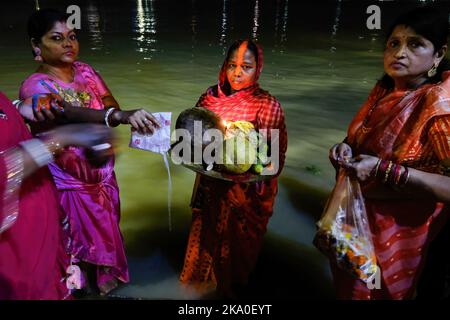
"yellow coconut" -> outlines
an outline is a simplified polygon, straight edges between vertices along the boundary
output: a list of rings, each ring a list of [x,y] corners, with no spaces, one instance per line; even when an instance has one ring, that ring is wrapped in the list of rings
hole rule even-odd
[[[223,161],[223,166],[224,170],[230,173],[239,174],[247,172],[256,161],[257,159],[257,151],[255,147],[248,139],[241,135],[237,135],[224,140]]]

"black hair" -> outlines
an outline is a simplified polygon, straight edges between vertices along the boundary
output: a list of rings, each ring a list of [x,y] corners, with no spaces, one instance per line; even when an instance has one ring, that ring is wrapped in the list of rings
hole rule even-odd
[[[50,30],[52,29],[57,22],[66,22],[70,15],[55,9],[43,9],[34,12],[28,19],[27,28],[29,38],[34,40],[36,44],[41,42],[41,38]]]
[[[438,10],[437,8],[430,6],[424,6],[415,8],[397,18],[388,30],[386,37],[386,43],[389,38],[396,27],[400,25],[403,25],[412,29],[418,34],[430,41],[434,47],[435,53],[448,43],[449,27],[449,14],[447,10]],[[436,83],[442,81],[442,75],[444,71],[450,70],[450,61],[445,57],[441,61],[437,69],[436,75],[428,79],[428,83]],[[394,88],[394,80],[386,74],[385,74],[380,81],[383,86],[387,88]]]

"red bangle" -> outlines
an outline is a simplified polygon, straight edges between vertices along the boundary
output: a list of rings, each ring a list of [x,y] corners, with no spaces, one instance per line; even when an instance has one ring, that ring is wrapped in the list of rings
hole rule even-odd
[[[392,183],[394,185],[398,185],[400,177],[401,170],[401,166],[397,164],[393,165],[395,166],[393,170]]]
[[[382,182],[386,173],[387,169],[389,165],[389,161],[385,160],[381,160],[378,170],[376,178],[380,180]]]
[[[405,165],[404,169],[405,169],[401,176],[399,180],[399,184],[397,185],[401,186],[405,186],[409,179],[409,171],[407,167]]]

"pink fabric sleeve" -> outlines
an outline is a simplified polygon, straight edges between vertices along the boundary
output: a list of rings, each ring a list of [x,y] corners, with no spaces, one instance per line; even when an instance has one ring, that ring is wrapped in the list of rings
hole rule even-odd
[[[109,89],[98,72],[93,69],[90,65],[83,63],[79,63],[80,68],[84,78],[88,80],[89,83],[95,87],[97,94],[101,97],[103,97],[111,94]]]
[[[1,225],[3,217],[3,209],[5,186],[7,178],[6,177],[6,168],[3,156],[1,154],[0,157],[0,225]]]
[[[40,75],[34,74],[25,80],[22,84],[19,90],[19,99],[22,100],[30,97],[34,95],[35,94],[41,94],[51,93],[51,91],[40,83],[40,80],[44,80],[47,79],[45,75]],[[57,91],[56,89],[50,81],[46,81],[47,84]]]
[[[101,76],[94,70],[94,74],[99,92],[102,98],[103,97],[107,95],[110,95],[110,91],[106,84],[103,80]]]

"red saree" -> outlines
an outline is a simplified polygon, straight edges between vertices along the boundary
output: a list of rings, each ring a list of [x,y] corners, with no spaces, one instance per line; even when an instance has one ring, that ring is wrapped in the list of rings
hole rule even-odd
[[[272,215],[274,202],[277,191],[277,179],[273,178],[267,181],[247,184],[243,183],[229,183],[198,176],[198,187],[192,202],[192,222],[184,265],[180,278],[181,282],[191,285],[201,290],[216,289],[219,294],[229,297],[233,295],[233,286],[246,284],[249,275],[255,266],[269,219]],[[285,155],[287,147],[287,133],[284,118],[284,113],[278,101],[267,92],[259,88],[256,82],[262,68],[262,53],[259,49],[257,72],[254,85],[248,88],[228,96],[220,89],[226,80],[226,61],[222,67],[219,78],[219,85],[210,88],[200,98],[196,106],[208,108],[218,114],[224,119],[232,121],[245,120],[253,123],[256,129],[279,129],[280,173],[284,164]]]
[[[68,297],[69,293],[64,280],[65,268],[68,264],[68,259],[63,246],[61,217],[55,188],[50,174],[47,168],[42,168],[23,181],[20,191],[19,214],[15,223],[8,229],[0,234],[0,300],[9,299],[62,299]],[[25,140],[31,139],[31,135],[25,125],[20,115],[8,99],[0,92],[0,151],[6,150]],[[2,155],[0,155],[0,206],[2,214],[5,206],[3,199],[7,174],[5,162]]]
[[[348,141],[354,151],[354,155],[361,154],[372,155],[420,170],[440,174],[439,162],[450,157],[450,71],[443,75],[444,81],[438,84],[427,84],[411,92],[399,91],[389,92],[378,85],[372,91],[368,99],[350,124],[348,132]],[[430,243],[443,226],[450,210],[449,205],[431,200],[420,199],[398,200],[378,200],[366,199],[366,205],[378,262],[381,271],[382,289],[369,290],[363,282],[353,279],[344,272],[332,267],[339,298],[346,299],[409,299],[414,297],[418,279],[424,264],[427,250]]]

